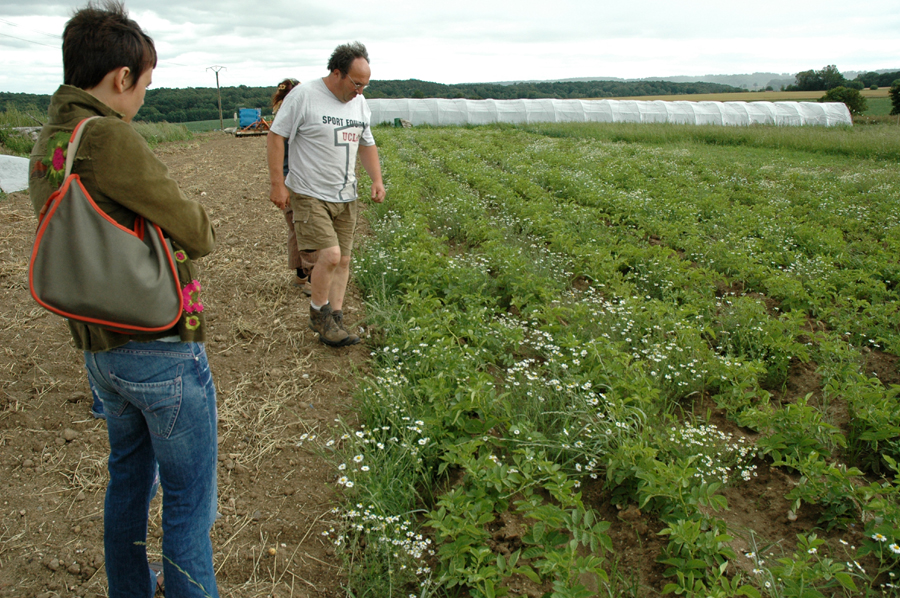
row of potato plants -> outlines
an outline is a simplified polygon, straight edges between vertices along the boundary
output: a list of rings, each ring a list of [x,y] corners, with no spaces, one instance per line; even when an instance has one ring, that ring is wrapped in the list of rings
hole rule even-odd
[[[898,354],[897,166],[794,152],[679,144],[612,143],[592,137],[598,128],[544,127],[380,129],[379,140],[390,200],[369,210],[371,236],[355,257],[355,281],[367,296],[373,371],[358,393],[362,426],[328,442],[348,503],[330,536],[345,548],[354,596],[504,595],[512,582],[527,581],[553,597],[637,592],[619,572],[607,529],[579,493],[586,480],[598,480],[620,507],[635,504],[664,524],[667,593],[706,596],[804,596],[824,592],[894,591],[884,576],[896,574],[900,539],[898,500],[898,389],[863,373],[864,351]],[[823,555],[815,533],[801,536],[796,550],[745,575],[737,567],[721,489],[750,479],[761,461],[796,472],[800,481],[788,497],[795,513],[804,504],[817,505],[822,527],[864,526],[867,539],[844,563]],[[796,363],[816,363],[823,384],[817,396],[787,397],[785,384]],[[693,413],[692,405],[708,398],[733,421],[757,432],[756,438],[727,434]],[[511,517],[525,530],[514,547],[498,550],[491,531]],[[846,431],[830,420],[828,404],[845,403],[852,423]],[[877,565],[865,572],[856,560],[867,555]]]

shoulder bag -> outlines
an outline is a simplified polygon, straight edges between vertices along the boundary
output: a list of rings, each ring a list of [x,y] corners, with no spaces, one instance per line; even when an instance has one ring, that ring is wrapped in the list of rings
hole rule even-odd
[[[158,226],[138,215],[132,229],[122,226],[98,207],[82,184],[79,176],[71,171],[85,125],[92,118],[81,120],[73,132],[67,147],[64,183],[48,199],[41,212],[29,266],[29,283],[31,294],[41,306],[65,318],[123,333],[153,333],[168,330],[178,322],[183,308],[178,275],[171,244]]]

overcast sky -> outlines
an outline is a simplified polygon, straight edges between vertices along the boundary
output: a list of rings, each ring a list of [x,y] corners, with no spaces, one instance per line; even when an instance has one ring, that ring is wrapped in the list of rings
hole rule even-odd
[[[328,57],[336,44],[359,39],[369,50],[373,79],[417,79],[445,83],[559,79],[579,77],[640,77],[764,72],[793,73],[835,64],[841,72],[900,68],[900,1],[794,0],[715,1],[649,0],[627,2],[606,0],[451,0],[427,3],[398,0],[335,2],[300,0],[220,0],[125,0],[130,14],[155,41],[160,60],[153,76],[153,87],[215,87],[216,81],[212,66],[226,67],[219,72],[220,85],[269,86],[288,76],[304,80],[325,75]],[[50,0],[0,0],[0,91],[51,94],[62,81],[60,34],[72,11],[83,4]]]

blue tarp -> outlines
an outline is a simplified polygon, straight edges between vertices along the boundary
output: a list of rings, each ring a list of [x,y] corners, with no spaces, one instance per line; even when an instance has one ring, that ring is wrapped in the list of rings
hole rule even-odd
[[[246,127],[260,120],[261,118],[261,109],[240,108],[239,113],[239,123],[241,128]]]

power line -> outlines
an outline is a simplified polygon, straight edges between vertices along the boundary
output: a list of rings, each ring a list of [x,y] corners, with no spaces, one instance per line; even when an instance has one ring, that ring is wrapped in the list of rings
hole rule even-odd
[[[10,35],[4,33],[0,33],[0,36],[2,36],[34,44],[53,48],[57,48],[58,46],[46,44]]]
[[[42,32],[28,29],[16,23],[0,18],[0,22],[5,23],[9,25],[22,28],[33,33],[56,39],[60,37],[58,34],[49,34]]]

